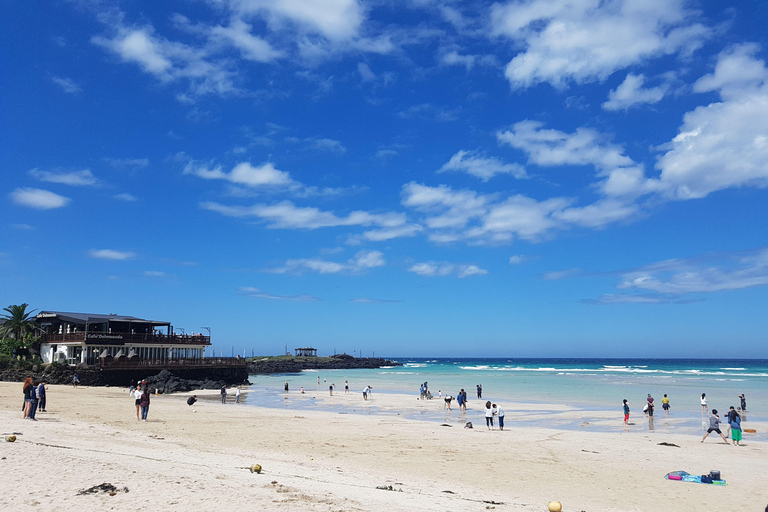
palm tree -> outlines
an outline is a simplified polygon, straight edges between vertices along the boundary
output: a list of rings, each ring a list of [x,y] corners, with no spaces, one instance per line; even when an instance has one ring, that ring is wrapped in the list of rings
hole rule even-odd
[[[3,337],[11,335],[16,339],[21,340],[25,333],[33,331],[37,326],[35,320],[29,316],[36,310],[26,311],[28,304],[25,303],[20,305],[11,305],[2,309],[9,314],[0,317],[0,333]]]

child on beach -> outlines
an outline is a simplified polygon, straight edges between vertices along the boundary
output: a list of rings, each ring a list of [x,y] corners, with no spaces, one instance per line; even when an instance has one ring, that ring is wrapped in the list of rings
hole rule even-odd
[[[493,421],[493,416],[492,403],[488,400],[485,405],[485,417],[487,426],[489,430],[494,430],[493,427],[494,426]]]
[[[669,402],[670,402],[666,394],[665,393],[662,399],[662,406],[666,417],[669,417],[669,411],[670,407]]]
[[[628,400],[623,398],[624,423],[626,425],[628,425],[628,422],[630,414],[630,408],[628,404]]]
[[[718,433],[726,444],[729,444],[727,440],[721,431],[719,427],[720,423],[720,419],[716,409],[712,409],[712,414],[709,419],[709,428],[701,441],[703,443],[709,434],[714,431]]]
[[[701,397],[702,415],[706,415],[708,413],[708,409],[706,395],[705,393],[702,393]]]

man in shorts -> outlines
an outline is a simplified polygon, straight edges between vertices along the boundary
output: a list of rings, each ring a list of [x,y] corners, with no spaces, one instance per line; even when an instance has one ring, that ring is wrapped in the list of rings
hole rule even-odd
[[[720,419],[716,409],[712,409],[712,414],[709,418],[709,428],[701,441],[703,443],[709,434],[714,431],[714,432],[718,433],[726,444],[729,444],[727,440],[721,431],[719,427],[720,423]]]

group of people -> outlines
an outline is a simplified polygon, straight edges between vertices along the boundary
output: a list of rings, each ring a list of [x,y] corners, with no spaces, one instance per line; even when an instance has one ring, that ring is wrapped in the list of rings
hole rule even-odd
[[[455,398],[459,406],[459,410],[466,411],[467,397],[466,391],[462,388]],[[444,400],[446,405],[447,409],[451,410],[451,403],[454,398],[450,395],[446,395]]]
[[[489,430],[494,430],[494,417],[498,419],[499,430],[504,430],[504,412],[501,406],[494,404],[493,405],[491,401],[487,401],[485,405],[485,414],[486,424]]]
[[[227,392],[227,388],[226,384],[222,386],[220,391],[221,395],[222,404],[226,404]],[[237,386],[235,393],[235,402],[238,403],[240,402],[241,392],[241,386]],[[286,381],[285,387],[286,393],[288,390],[288,384]]]
[[[35,383],[31,377],[28,377],[23,384],[23,389],[24,401],[22,410],[23,410],[23,419],[29,419],[33,421],[37,421],[35,417],[38,410],[41,412],[46,412],[46,393],[45,382]]]
[[[729,428],[729,433],[732,440],[734,446],[741,446],[740,443],[742,439],[742,430],[741,426],[742,418],[733,406],[730,406],[729,412],[725,415],[725,419]],[[708,436],[713,431],[720,435],[723,440],[726,444],[729,444],[726,436],[728,433],[724,434],[723,433],[720,428],[721,421],[717,409],[712,409],[712,413],[709,419],[709,427],[701,441],[703,443]]]
[[[132,385],[129,390],[129,394],[134,400],[136,411],[137,419],[146,422],[147,420],[150,403],[150,397],[149,388],[146,383],[146,381],[139,381],[134,389]]]

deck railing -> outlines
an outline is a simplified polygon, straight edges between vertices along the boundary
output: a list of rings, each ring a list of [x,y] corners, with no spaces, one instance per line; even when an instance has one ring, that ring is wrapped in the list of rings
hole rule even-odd
[[[120,369],[141,368],[145,367],[150,368],[183,368],[206,367],[246,367],[246,360],[243,358],[220,357],[198,358],[160,359],[149,359],[134,357],[133,358],[107,359],[100,359],[99,362],[102,368],[115,369]]]
[[[41,339],[42,343],[85,342],[86,344],[109,345],[121,345],[129,343],[140,343],[186,345],[210,345],[210,337],[202,335],[166,335],[142,334],[107,332],[74,332],[76,333],[56,334],[42,334]]]

